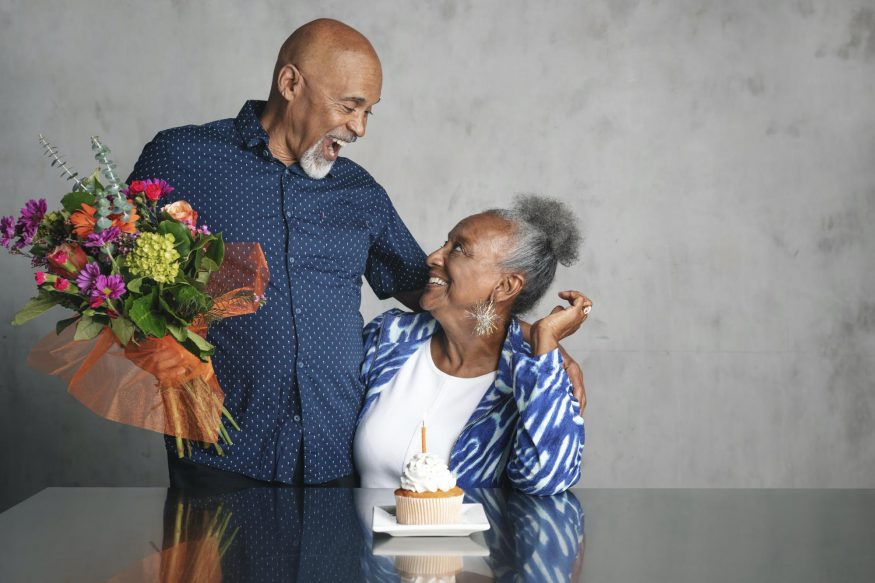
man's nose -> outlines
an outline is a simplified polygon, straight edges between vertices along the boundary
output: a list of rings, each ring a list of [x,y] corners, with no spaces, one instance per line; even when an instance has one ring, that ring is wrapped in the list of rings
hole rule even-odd
[[[356,115],[348,124],[349,130],[353,132],[358,138],[363,138],[366,132],[367,119],[367,115],[364,111],[360,115]]]

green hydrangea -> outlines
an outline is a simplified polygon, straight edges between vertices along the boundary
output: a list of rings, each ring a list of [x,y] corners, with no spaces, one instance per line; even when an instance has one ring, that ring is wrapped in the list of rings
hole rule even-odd
[[[173,234],[142,233],[136,241],[134,248],[127,258],[127,266],[133,274],[150,278],[160,283],[166,283],[175,280],[179,270],[179,254],[174,247],[175,241]]]

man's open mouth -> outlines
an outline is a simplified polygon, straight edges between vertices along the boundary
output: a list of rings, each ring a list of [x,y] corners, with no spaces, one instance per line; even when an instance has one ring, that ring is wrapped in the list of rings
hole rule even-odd
[[[326,160],[331,161],[335,161],[339,155],[341,148],[351,143],[351,141],[347,141],[333,136],[326,136],[323,140],[323,155]]]

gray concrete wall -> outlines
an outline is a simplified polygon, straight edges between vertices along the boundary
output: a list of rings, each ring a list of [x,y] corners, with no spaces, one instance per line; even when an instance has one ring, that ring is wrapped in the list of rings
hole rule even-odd
[[[870,1],[675,2],[319,2],[41,2],[4,0],[0,6],[0,173],[3,213],[13,213],[33,194],[56,200],[64,188],[41,158],[36,134],[48,134],[82,171],[92,166],[87,137],[99,133],[112,148],[121,169],[130,169],[144,143],[162,128],[234,116],[246,98],[265,98],[277,48],[292,29],[318,15],[342,18],[370,37],[384,61],[385,85],[366,139],[347,150],[387,188],[401,214],[426,250],[437,246],[458,218],[508,201],[513,193],[532,190],[565,198],[578,212],[587,239],[580,264],[560,272],[554,290],[575,286],[594,298],[595,308],[583,330],[565,344],[585,368],[589,399],[583,485],[605,487],[875,487],[875,273],[875,8]],[[33,290],[27,262],[4,254],[0,256],[0,509],[48,485],[162,485],[167,479],[160,437],[98,419],[68,396],[59,383],[22,365],[30,346],[51,328],[60,311],[16,330],[7,323]],[[387,307],[368,295],[362,309],[366,319]]]

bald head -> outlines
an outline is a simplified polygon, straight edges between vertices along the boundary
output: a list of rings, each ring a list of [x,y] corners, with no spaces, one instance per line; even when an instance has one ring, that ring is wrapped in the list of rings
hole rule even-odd
[[[368,120],[374,105],[381,99],[382,75],[380,61],[371,43],[358,31],[336,20],[320,19],[301,26],[284,43],[279,52],[268,102],[260,117],[262,125],[270,136],[269,147],[274,156],[287,165],[298,160],[310,178],[321,178],[327,173],[338,156],[341,148],[364,136]]]
[[[305,72],[312,74],[320,74],[341,68],[346,69],[351,67],[362,66],[381,75],[381,65],[375,50],[366,37],[356,30],[340,21],[329,19],[317,19],[302,26],[293,32],[283,44],[279,52],[274,72],[274,80],[283,66],[292,65]]]

